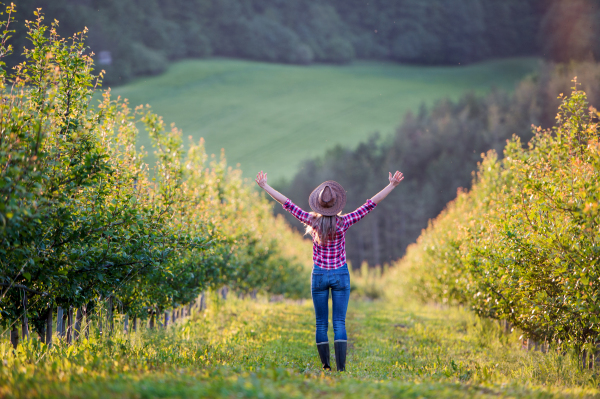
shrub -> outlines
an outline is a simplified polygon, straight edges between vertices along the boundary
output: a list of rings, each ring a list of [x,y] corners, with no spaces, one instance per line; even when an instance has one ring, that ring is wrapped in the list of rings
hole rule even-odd
[[[334,37],[327,41],[325,48],[326,58],[327,61],[341,64],[350,62],[355,58],[355,54],[354,49],[352,45],[349,41],[344,39],[340,37]]]
[[[143,44],[138,42],[134,42],[130,44],[131,58],[131,70],[134,75],[156,75],[166,70],[167,66],[167,59],[161,51],[152,49],[147,47]]]

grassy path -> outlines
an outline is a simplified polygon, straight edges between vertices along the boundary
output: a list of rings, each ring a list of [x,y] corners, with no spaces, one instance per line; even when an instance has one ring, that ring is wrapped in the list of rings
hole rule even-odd
[[[520,351],[516,334],[503,335],[495,323],[482,321],[466,312],[455,309],[441,310],[428,307],[403,307],[383,302],[351,302],[348,318],[350,345],[347,373],[322,373],[313,341],[313,316],[311,303],[291,304],[229,300],[164,332],[142,332],[130,337],[118,336],[102,341],[91,339],[69,348],[58,347],[46,355],[36,350],[33,343],[22,348],[15,359],[4,341],[0,349],[4,361],[0,367],[0,397],[34,398],[39,397],[101,398],[186,398],[190,397],[223,398],[317,398],[326,395],[333,398],[462,397],[598,397],[591,372],[578,371],[568,356]]]
[[[174,122],[183,130],[184,137],[192,136],[196,141],[204,136],[208,153],[220,154],[221,148],[225,148],[230,166],[239,163],[246,176],[252,176],[260,170],[268,171],[271,178],[294,177],[302,160],[320,155],[337,144],[353,147],[376,131],[386,136],[393,132],[409,110],[417,111],[423,103],[428,104],[443,98],[456,98],[468,91],[484,94],[494,87],[512,91],[515,84],[538,67],[538,60],[534,58],[514,58],[488,61],[461,67],[400,65],[396,63],[359,61],[343,66],[317,64],[309,66],[286,65],[238,60],[213,58],[205,60],[185,60],[172,64],[166,73],[159,76],[141,78],[127,85],[115,88],[112,93],[129,99],[132,105],[148,104],[169,123]],[[139,142],[152,152],[149,139],[142,135]]]

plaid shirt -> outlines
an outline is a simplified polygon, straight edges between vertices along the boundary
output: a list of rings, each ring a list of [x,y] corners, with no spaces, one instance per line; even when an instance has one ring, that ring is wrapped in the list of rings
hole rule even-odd
[[[334,239],[329,241],[326,246],[318,245],[313,233],[313,260],[314,264],[324,269],[336,269],[346,265],[345,234],[348,228],[360,220],[376,207],[375,203],[369,199],[366,203],[351,213],[344,215],[337,219],[337,231]],[[301,222],[310,226],[310,214],[304,211],[289,200],[289,199],[283,204],[283,208],[288,211]]]

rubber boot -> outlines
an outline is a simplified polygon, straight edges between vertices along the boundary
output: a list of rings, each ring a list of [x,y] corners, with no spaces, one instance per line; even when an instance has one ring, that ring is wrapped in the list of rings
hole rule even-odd
[[[330,360],[330,350],[329,343],[325,343],[327,344],[318,344],[317,347],[320,358],[323,365],[323,370],[330,371],[331,371]]]
[[[334,342],[335,354],[336,363],[338,372],[339,371],[345,371],[346,356],[347,348],[347,342],[337,341],[339,342]]]

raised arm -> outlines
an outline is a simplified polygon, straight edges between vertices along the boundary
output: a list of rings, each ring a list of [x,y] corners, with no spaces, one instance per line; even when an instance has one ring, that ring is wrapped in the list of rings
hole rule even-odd
[[[255,180],[259,186],[265,190],[271,197],[283,205],[283,208],[292,214],[296,218],[301,222],[305,224],[310,224],[310,214],[304,211],[300,208],[294,204],[287,198],[267,184],[267,174],[261,171],[257,176]]]
[[[267,174],[262,171],[257,174],[257,176],[255,180],[257,184],[269,194],[275,200],[283,205],[289,199],[283,195],[276,190],[271,187],[267,184]]]
[[[377,204],[387,196],[404,178],[403,174],[397,170],[393,176],[390,171],[389,176],[389,184],[382,190],[370,199],[376,204]]]

